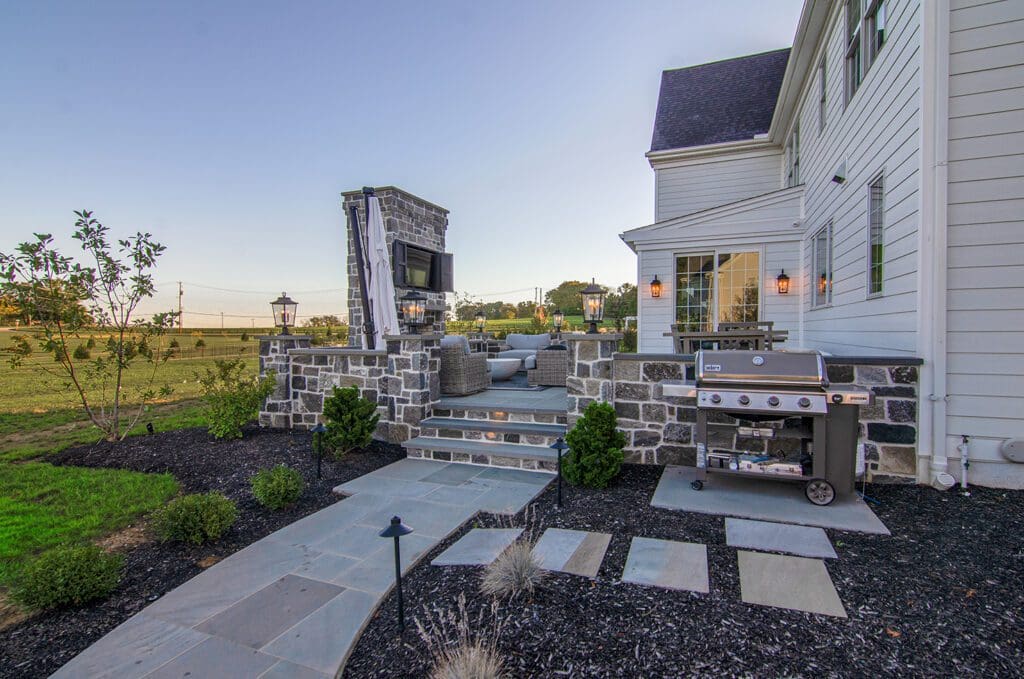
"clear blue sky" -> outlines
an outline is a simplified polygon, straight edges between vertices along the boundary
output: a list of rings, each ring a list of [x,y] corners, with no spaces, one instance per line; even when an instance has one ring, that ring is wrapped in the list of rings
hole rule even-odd
[[[266,316],[273,291],[288,290],[301,303],[300,315],[344,312],[344,224],[338,193],[366,185],[397,185],[451,210],[448,242],[456,262],[456,287],[476,295],[517,290],[503,299],[531,299],[534,285],[547,289],[563,279],[595,277],[609,285],[635,280],[635,258],[616,234],[652,221],[654,176],[646,161],[661,70],[788,46],[796,29],[800,0],[677,2],[243,2],[3,3],[0,14],[0,250],[7,251],[34,231],[70,234],[75,209],[89,208],[117,234],[149,229],[169,248],[158,269],[160,306],[174,303],[177,280],[185,280],[187,310]],[[186,318],[187,324],[220,324],[211,316]],[[237,293],[200,288],[193,284],[247,292]]]

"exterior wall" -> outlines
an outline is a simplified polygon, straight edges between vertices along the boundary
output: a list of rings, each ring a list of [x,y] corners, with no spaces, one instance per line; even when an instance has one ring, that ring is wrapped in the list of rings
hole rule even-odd
[[[375,188],[375,195],[379,199],[389,248],[396,239],[434,251],[441,252],[445,251],[445,240],[448,223],[448,210],[435,205],[395,187]],[[363,313],[361,303],[359,279],[352,239],[347,239],[348,306],[350,330],[349,346],[362,346],[362,335]],[[429,324],[422,330],[443,332],[446,294],[421,291],[428,298],[426,319]],[[366,218],[362,191],[343,192],[343,209],[348,227],[348,233],[351,237],[350,206],[356,206],[361,231],[365,234]],[[408,288],[396,287],[396,298],[400,297],[409,292]]]
[[[651,162],[655,172],[655,221],[661,221],[778,190],[781,167],[781,155],[776,149],[718,155],[698,160]]]
[[[818,90],[816,67],[810,70],[797,108],[801,134],[801,176],[806,186],[806,205],[804,274],[799,282],[805,299],[805,344],[841,355],[914,355],[917,351],[917,278],[920,153],[920,0],[894,0],[887,3],[888,40],[851,101],[844,108],[844,3],[836,2],[821,45],[811,63],[816,65],[825,55],[827,78],[827,112],[825,129],[819,133]],[[884,294],[869,299],[867,293],[868,265],[868,185],[881,171],[885,174]],[[828,307],[812,309],[809,295],[810,237],[830,220],[833,224],[833,303]],[[831,181],[837,167],[846,160],[846,181],[842,186]]]
[[[1024,207],[1024,3],[1009,0],[984,4],[962,0],[952,0],[950,16],[948,190],[948,217],[947,416],[948,451],[955,459],[962,434],[970,437],[971,454],[970,480],[988,485],[1020,487],[1024,480],[1024,467],[1006,462],[997,446],[1006,438],[1024,437]],[[959,476],[959,464],[952,463],[952,474]]]

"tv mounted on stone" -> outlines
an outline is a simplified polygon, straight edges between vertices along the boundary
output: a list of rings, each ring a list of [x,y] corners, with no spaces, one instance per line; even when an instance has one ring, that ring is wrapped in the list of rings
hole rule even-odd
[[[450,253],[437,252],[396,239],[393,244],[393,262],[394,280],[396,287],[411,288],[436,292],[453,292],[453,259]]]

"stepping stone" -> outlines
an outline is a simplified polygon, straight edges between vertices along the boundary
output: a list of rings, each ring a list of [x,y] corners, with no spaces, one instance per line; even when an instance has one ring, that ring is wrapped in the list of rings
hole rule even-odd
[[[533,553],[538,559],[542,567],[548,570],[564,572],[592,578],[596,577],[611,538],[611,534],[552,528],[548,528],[533,548]]]
[[[707,553],[706,545],[700,544],[639,537],[633,537],[621,581],[679,590],[685,590],[705,593],[709,593],[709,583]]]
[[[435,566],[478,565],[486,565],[491,563],[510,545],[522,534],[522,529],[481,529],[477,528],[472,530],[457,541],[431,562]]]
[[[816,559],[743,551],[738,551],[738,559],[742,601],[749,603],[846,618],[846,613],[823,561]]]
[[[741,519],[725,518],[727,546],[750,549],[767,552],[784,552],[800,556],[822,558],[837,558],[837,554],[824,531],[820,528]]]

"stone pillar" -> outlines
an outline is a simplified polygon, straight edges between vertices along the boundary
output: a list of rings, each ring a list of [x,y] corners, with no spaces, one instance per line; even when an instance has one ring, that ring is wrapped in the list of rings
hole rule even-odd
[[[614,397],[613,389],[612,358],[623,335],[611,333],[573,334],[563,336],[569,350],[569,367],[566,387],[568,400],[567,422],[570,429],[588,405],[594,401],[612,402]]]
[[[440,333],[427,333],[390,336],[385,337],[387,348],[387,375],[384,379],[386,387],[387,414],[384,419],[390,423],[387,440],[393,443],[401,443],[419,435],[421,421],[431,416],[434,404],[440,399]]]
[[[264,377],[272,370],[276,375],[277,387],[265,402],[259,416],[259,426],[279,428],[292,428],[292,418],[291,359],[288,352],[293,349],[310,348],[312,337],[303,335],[273,335],[257,337],[259,344],[259,374]]]

